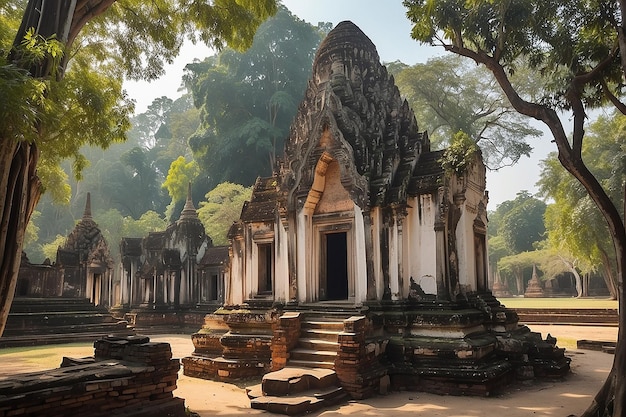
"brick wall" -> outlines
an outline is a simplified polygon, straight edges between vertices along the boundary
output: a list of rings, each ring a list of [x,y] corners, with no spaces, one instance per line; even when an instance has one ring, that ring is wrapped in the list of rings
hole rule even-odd
[[[384,353],[388,340],[368,337],[372,332],[371,323],[366,317],[353,317],[344,321],[344,331],[339,334],[339,347],[335,363],[335,370],[342,387],[349,392],[352,398],[359,399],[370,397],[385,389],[382,385],[388,385],[387,368],[380,363],[380,355]]]
[[[94,417],[119,415],[139,417],[156,415],[178,417],[185,416],[184,400],[173,396],[180,366],[178,359],[173,359],[169,343],[151,343],[147,337],[130,336],[126,338],[105,338],[94,342],[95,354],[92,360],[63,360],[70,365],[47,371],[16,375],[6,380],[0,380],[0,416],[44,416],[48,417],[67,416],[81,416]]]
[[[300,313],[294,313],[290,312],[282,315],[278,320],[274,328],[271,349],[272,354],[271,363],[271,371],[277,371],[284,368],[289,358],[289,351],[296,347],[300,336],[301,324]]]

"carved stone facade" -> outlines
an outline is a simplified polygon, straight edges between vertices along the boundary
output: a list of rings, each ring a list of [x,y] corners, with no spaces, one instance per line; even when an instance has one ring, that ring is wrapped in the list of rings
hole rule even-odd
[[[121,291],[117,309],[132,313],[127,317],[131,323],[141,326],[138,320],[138,313],[145,321],[145,326],[160,325],[195,325],[202,321],[202,314],[197,318],[183,316],[180,312],[201,307],[200,311],[212,311],[223,303],[224,295],[224,275],[228,269],[228,247],[214,247],[199,218],[191,198],[190,185],[188,197],[179,219],[162,232],[152,232],[145,238],[124,238],[121,243],[122,273],[120,285]],[[171,315],[162,314],[162,311],[173,311]],[[146,312],[159,312],[152,317]]]
[[[428,135],[419,132],[412,110],[401,97],[392,77],[380,63],[375,46],[353,23],[344,22],[332,31],[320,47],[313,68],[313,74],[286,143],[284,158],[274,177],[261,178],[256,182],[251,201],[244,206],[240,221],[229,231],[232,242],[232,271],[225,301],[230,304],[240,304],[251,298],[265,298],[284,303],[303,303],[330,300],[344,300],[357,305],[370,301],[408,299],[413,281],[424,292],[448,301],[467,293],[487,290],[486,206],[485,169],[479,156],[469,170],[461,176],[444,172],[440,162],[442,152],[431,150]]]
[[[16,287],[16,297],[25,297],[48,298],[52,297],[79,298],[87,299],[96,306],[109,307],[114,303],[113,272],[114,262],[111,257],[107,243],[98,226],[92,217],[91,210],[90,194],[88,192],[84,215],[68,236],[64,245],[57,250],[56,262],[52,264],[47,260],[42,264],[31,264],[24,254]]]

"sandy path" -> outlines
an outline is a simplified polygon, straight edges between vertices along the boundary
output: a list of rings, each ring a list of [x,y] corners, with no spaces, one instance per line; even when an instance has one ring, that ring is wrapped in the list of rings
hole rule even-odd
[[[549,333],[565,342],[559,345],[567,347],[567,355],[572,358],[572,373],[562,381],[547,381],[524,385],[516,384],[510,386],[497,396],[488,398],[443,396],[416,392],[398,392],[361,401],[352,401],[311,415],[315,416],[381,416],[412,417],[417,413],[422,416],[470,417],[487,415],[512,417],[531,416],[557,416],[580,415],[590,403],[609,371],[612,364],[613,356],[605,353],[575,349],[575,339],[616,340],[617,328],[605,327],[543,325],[530,327],[544,336]],[[249,401],[245,393],[245,386],[259,381],[250,381],[235,385],[186,377],[181,371],[175,396],[185,398],[187,408],[203,416],[236,416],[269,414],[262,411],[250,409]],[[91,346],[87,344],[82,347],[49,346],[31,354],[7,354],[0,350],[0,376],[9,377],[16,372],[33,371],[43,368],[42,362],[37,362],[37,357],[46,357],[45,363],[60,363],[61,356],[86,356],[94,354]],[[194,351],[189,335],[159,335],[150,337],[152,341],[166,341],[171,344],[174,357],[182,358]]]

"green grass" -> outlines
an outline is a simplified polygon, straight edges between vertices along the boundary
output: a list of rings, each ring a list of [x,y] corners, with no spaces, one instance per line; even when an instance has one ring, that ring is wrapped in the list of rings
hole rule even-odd
[[[605,298],[575,298],[571,297],[567,298],[526,298],[522,297],[504,298],[497,299],[508,308],[537,308],[554,309],[558,308],[575,309],[618,309],[618,301]]]
[[[77,343],[51,345],[16,347],[0,349],[0,362],[23,362],[25,367],[33,367],[33,370],[40,369],[50,369],[59,367],[63,357],[80,357],[93,356],[94,352],[93,343],[89,342]]]

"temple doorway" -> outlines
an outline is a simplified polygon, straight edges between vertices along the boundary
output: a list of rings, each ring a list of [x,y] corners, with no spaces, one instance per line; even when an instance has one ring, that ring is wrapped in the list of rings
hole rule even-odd
[[[258,279],[258,295],[271,295],[273,287],[273,252],[271,243],[264,243],[262,244],[258,244],[258,269],[257,273]]]
[[[321,281],[321,289],[320,294],[325,295],[324,300],[344,300],[348,299],[348,285],[347,232],[339,232],[337,233],[327,233],[323,235],[324,249],[323,278]]]

